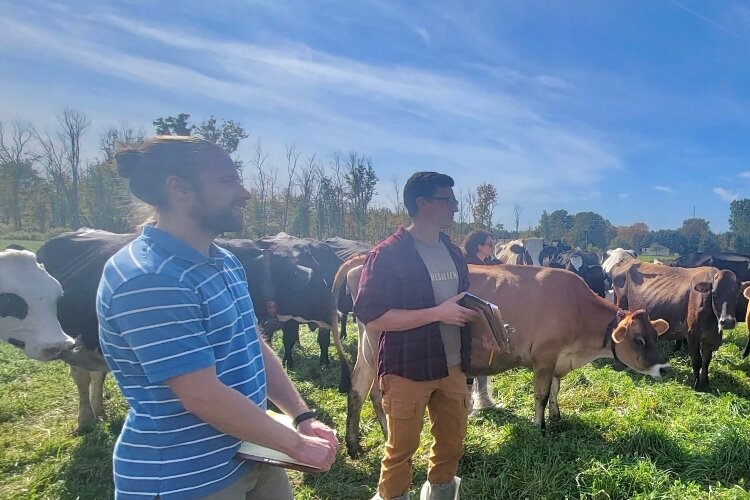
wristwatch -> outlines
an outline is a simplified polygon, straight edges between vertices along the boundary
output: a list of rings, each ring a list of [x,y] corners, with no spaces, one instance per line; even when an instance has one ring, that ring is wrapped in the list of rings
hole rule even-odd
[[[299,424],[307,420],[317,417],[317,410],[313,409],[308,411],[307,411],[300,414],[293,419],[293,424],[295,429],[297,429]]]

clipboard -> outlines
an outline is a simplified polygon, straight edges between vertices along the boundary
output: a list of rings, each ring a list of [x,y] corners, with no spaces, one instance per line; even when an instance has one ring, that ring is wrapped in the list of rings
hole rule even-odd
[[[241,459],[253,461],[303,472],[322,472],[322,469],[296,460],[290,456],[282,452],[247,441],[243,441],[238,450],[236,456]],[[288,427],[294,432],[292,419],[288,416],[267,410],[267,414],[276,421]]]

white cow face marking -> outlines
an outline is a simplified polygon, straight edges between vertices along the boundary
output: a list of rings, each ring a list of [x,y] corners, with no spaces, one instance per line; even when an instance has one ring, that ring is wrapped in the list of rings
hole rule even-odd
[[[45,361],[56,359],[74,347],[75,341],[63,332],[57,317],[57,301],[62,295],[62,289],[59,283],[38,264],[33,253],[27,251],[7,250],[0,253],[0,339],[24,350],[25,354],[34,359]]]

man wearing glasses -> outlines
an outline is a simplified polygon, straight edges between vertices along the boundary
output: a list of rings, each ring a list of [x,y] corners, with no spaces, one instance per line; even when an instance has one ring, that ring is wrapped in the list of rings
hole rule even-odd
[[[470,338],[464,326],[472,319],[474,312],[457,304],[469,286],[467,265],[461,252],[441,230],[451,226],[458,204],[452,189],[454,182],[450,176],[433,172],[418,172],[411,176],[404,189],[404,203],[412,220],[410,227],[402,227],[368,254],[363,268],[355,313],[370,332],[379,331],[378,380],[387,419],[388,435],[376,499],[408,499],[412,476],[412,457],[419,445],[425,408],[429,414],[433,442],[429,458],[427,481],[423,486],[421,498],[438,499],[457,499],[460,479],[455,476],[463,450],[470,396],[466,383]]]

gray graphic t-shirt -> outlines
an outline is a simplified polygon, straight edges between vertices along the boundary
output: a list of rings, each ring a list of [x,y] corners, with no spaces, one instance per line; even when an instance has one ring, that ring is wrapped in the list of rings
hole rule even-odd
[[[446,246],[440,241],[432,244],[421,241],[415,238],[415,246],[427,269],[431,278],[432,285],[436,306],[458,293],[459,281],[456,267]],[[439,325],[448,367],[459,365],[461,361],[460,352],[460,330],[459,326],[449,325],[441,322]]]

